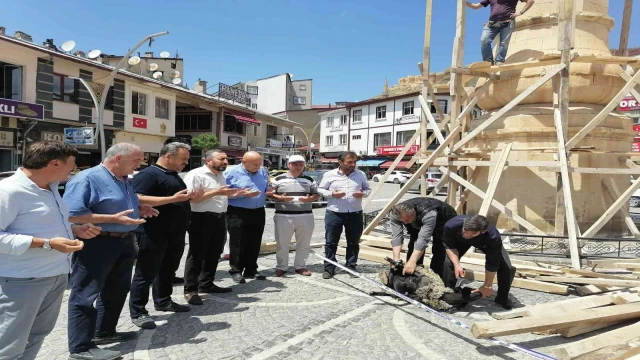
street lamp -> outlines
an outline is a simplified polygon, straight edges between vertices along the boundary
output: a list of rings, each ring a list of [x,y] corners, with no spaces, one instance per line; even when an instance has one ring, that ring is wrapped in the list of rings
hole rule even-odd
[[[101,152],[101,159],[104,160],[106,151],[105,137],[104,132],[104,109],[109,91],[119,70],[133,53],[148,40],[150,46],[155,37],[166,35],[170,32],[167,31],[162,32],[149,35],[144,38],[128,51],[130,52],[123,56],[113,69],[108,78],[101,93],[96,91],[89,83],[82,79],[76,78],[78,80],[86,87],[93,100],[97,110],[97,132],[100,136]]]

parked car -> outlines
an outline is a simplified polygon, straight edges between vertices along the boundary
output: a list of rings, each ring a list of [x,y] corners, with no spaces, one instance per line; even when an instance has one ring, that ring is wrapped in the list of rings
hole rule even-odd
[[[387,177],[386,182],[392,182],[396,184],[399,184],[409,179],[413,174],[407,171],[394,170],[391,174]],[[380,182],[382,178],[384,175],[384,173],[380,173],[373,176],[372,179],[375,182]]]
[[[424,175],[426,175],[426,181],[428,186],[427,191],[433,190],[441,179],[443,174],[439,172],[428,172]],[[412,191],[419,192],[421,191],[421,181],[416,181],[411,187],[408,191]],[[407,182],[408,182],[408,178],[400,183],[400,187],[404,187]],[[448,185],[444,185],[441,190],[446,190],[447,186]]]
[[[639,189],[635,191],[629,200],[629,206],[632,207],[640,207],[640,189]]]
[[[317,184],[320,184],[324,175],[328,170],[321,170],[317,171],[307,171],[302,174],[309,176],[314,179]],[[324,196],[320,195],[320,198],[311,204],[313,207],[317,207],[326,206],[328,200]],[[266,207],[270,207],[275,205],[272,199],[268,198],[266,200]],[[270,179],[273,181],[275,178]]]

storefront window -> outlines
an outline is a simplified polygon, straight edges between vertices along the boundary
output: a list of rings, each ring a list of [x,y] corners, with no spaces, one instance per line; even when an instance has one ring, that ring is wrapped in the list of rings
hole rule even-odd
[[[225,114],[224,121],[224,131],[228,133],[231,133],[243,135],[245,134],[245,125],[241,122],[237,121],[235,117],[234,116]]]
[[[155,100],[155,117],[158,118],[165,119],[169,119],[170,100],[158,97],[156,97]]]
[[[415,133],[415,130],[410,130],[408,131],[403,131],[397,132],[396,137],[396,146],[406,145],[407,143]]]

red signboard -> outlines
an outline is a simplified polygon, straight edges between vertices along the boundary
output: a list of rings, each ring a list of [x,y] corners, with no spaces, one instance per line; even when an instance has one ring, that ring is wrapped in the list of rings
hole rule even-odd
[[[633,96],[628,96],[621,100],[621,101],[619,105],[619,111],[622,112],[628,112],[640,110],[640,101],[636,100]]]
[[[143,118],[139,118],[135,117],[133,119],[133,127],[146,129],[147,127],[147,120]]]
[[[380,146],[376,148],[376,154],[379,155],[397,155],[401,153],[405,146],[403,145],[401,146]],[[407,155],[412,155],[418,152],[421,146],[417,145],[412,145],[407,152]]]

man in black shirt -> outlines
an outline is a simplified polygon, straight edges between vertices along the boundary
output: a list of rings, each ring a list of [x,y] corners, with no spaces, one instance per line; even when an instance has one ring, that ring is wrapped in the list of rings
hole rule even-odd
[[[196,199],[203,195],[202,191],[188,191],[186,185],[178,174],[189,161],[190,145],[174,142],[166,145],[162,148],[157,162],[143,170],[134,176],[132,185],[141,202],[154,206],[160,212],[157,217],[149,220],[137,231],[139,248],[137,261],[131,285],[129,306],[133,324],[145,329],[153,329],[156,325],[150,318],[145,307],[149,298],[149,286],[153,284],[152,292],[155,309],[159,311],[178,312],[186,312],[190,310],[188,306],[175,303],[171,299],[173,279],[184,251],[185,237],[190,221],[190,200]]]
[[[511,264],[508,254],[502,244],[501,234],[484,216],[478,215],[471,216],[461,215],[453,218],[446,223],[443,230],[443,239],[448,259],[444,263],[443,280],[446,286],[453,289],[456,285],[457,278],[464,277],[464,270],[459,260],[472,246],[484,253],[486,257],[485,270],[485,280],[483,285],[474,291],[481,293],[484,299],[493,293],[493,282],[497,273],[498,281],[498,293],[494,301],[506,309],[511,309],[508,299],[508,294],[517,269]]]

